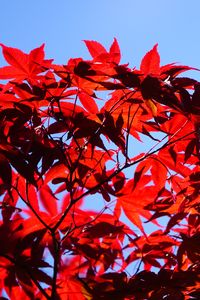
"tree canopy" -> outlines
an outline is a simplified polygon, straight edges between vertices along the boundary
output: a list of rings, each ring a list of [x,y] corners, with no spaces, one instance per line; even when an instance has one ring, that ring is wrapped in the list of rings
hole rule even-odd
[[[139,68],[120,63],[121,55],[118,43],[115,38],[108,51],[97,41],[84,41],[91,55],[91,60],[72,58],[66,64],[58,65],[51,59],[45,59],[44,44],[27,54],[18,49],[0,45],[7,65],[0,68],[0,206],[1,210],[0,227],[0,283],[1,299],[76,300],[146,300],[171,300],[200,299],[200,206],[199,202],[200,174],[200,83],[195,79],[182,76],[184,72],[197,69],[172,63],[162,66],[156,44],[143,58]]]

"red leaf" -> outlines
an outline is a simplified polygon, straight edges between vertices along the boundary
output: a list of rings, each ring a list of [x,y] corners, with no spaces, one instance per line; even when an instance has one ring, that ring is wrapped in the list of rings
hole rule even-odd
[[[62,113],[64,117],[71,117],[76,115],[77,114],[82,113],[80,114],[84,114],[87,112],[80,106],[76,105],[73,103],[68,102],[64,101],[66,102],[60,102],[60,105]],[[60,109],[55,108],[55,112],[56,110],[57,109],[58,112],[59,110]]]
[[[41,64],[43,62],[45,54],[44,51],[44,46],[46,45],[42,44],[41,46],[32,50],[29,55],[29,71],[32,72],[37,71],[38,67],[39,68],[41,67],[37,64]],[[38,71],[41,72],[41,69]]]
[[[29,202],[36,212],[38,213],[40,212],[39,207],[37,194],[35,189],[34,186],[30,185],[29,187],[28,194],[28,198]]]
[[[10,65],[2,68],[0,68],[0,78],[2,79],[6,79],[15,78],[19,80],[20,79],[31,78],[40,73],[46,70],[46,68],[50,67],[52,62],[52,60],[44,60],[44,44],[37,48],[32,50],[29,55],[27,54],[18,49],[14,48],[8,47],[2,44],[0,44],[1,45],[3,50],[3,54],[6,60]]]
[[[112,62],[117,63],[115,64],[119,64],[121,57],[121,55],[119,45],[116,38],[115,38],[113,43],[112,44],[110,48],[110,54],[112,58]]]
[[[35,62],[39,62],[38,63],[43,61],[44,59],[45,54],[44,52],[44,48],[45,44],[42,44],[41,46],[32,50],[29,55],[29,59]]]
[[[50,169],[46,172],[45,177],[44,184],[46,184],[53,180],[54,179],[58,177],[65,177],[63,178],[67,177],[68,172],[66,166],[63,164],[57,163],[59,164],[55,164],[49,168]]]
[[[140,67],[141,71],[145,74],[159,74],[160,72],[160,57],[158,52],[157,49],[158,44],[156,44],[153,48],[153,49],[148,52],[143,58]]]
[[[0,70],[0,79],[4,79],[19,78],[24,78],[24,72],[18,69],[14,68],[11,66],[4,66],[6,67],[1,67]]]
[[[157,160],[155,156],[154,158],[156,159],[152,159],[151,162],[152,166],[151,169],[152,179],[154,182],[156,187],[161,190],[165,185],[167,180],[167,167],[165,167],[165,165],[160,162],[162,161]]]
[[[49,214],[49,215],[53,216],[57,214],[57,209],[56,198],[52,192],[52,191],[48,185],[43,185],[41,189],[40,190],[40,198],[44,207],[47,211]]]
[[[0,44],[3,50],[3,53],[4,57],[9,64],[17,69],[18,69],[26,73],[28,72],[28,55],[23,52],[20,50],[16,48],[14,48],[8,47],[2,44]]]
[[[101,54],[106,54],[107,52],[105,48],[99,43],[95,41],[84,40],[85,43],[92,57],[95,58]]]
[[[87,111],[93,114],[99,113],[98,112],[98,107],[96,103],[92,97],[85,93],[81,92],[80,94],[79,92],[79,98],[82,104]]]

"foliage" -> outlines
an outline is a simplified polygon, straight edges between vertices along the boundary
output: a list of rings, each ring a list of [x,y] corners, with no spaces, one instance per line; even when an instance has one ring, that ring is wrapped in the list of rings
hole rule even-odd
[[[80,58],[70,59],[66,65],[58,65],[44,58],[44,45],[27,54],[17,49],[1,45],[4,57],[8,65],[0,68],[0,191],[1,209],[0,230],[0,281],[1,299],[14,299],[101,300],[114,299],[121,300],[200,299],[200,207],[199,203],[200,171],[199,157],[200,153],[200,82],[178,75],[193,68],[172,64],[161,66],[156,44],[142,59],[140,69],[130,68],[128,64],[120,64],[121,54],[116,38],[108,51],[96,41],[84,41],[93,59],[87,61]],[[150,144],[149,150],[143,150]]]

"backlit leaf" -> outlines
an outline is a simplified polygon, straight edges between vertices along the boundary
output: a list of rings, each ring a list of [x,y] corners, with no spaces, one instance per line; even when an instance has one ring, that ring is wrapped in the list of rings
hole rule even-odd
[[[143,58],[140,67],[141,71],[145,74],[159,74],[160,70],[160,58],[159,54],[157,50],[158,44],[156,44]]]
[[[95,58],[101,54],[103,54],[107,53],[106,49],[98,42],[94,41],[84,40],[85,43],[92,57]]]
[[[17,69],[23,71],[21,72],[27,73],[28,71],[28,55],[23,52],[20,50],[16,48],[8,47],[2,44],[0,44],[0,45],[2,48],[3,53],[4,57],[9,64]]]
[[[119,64],[119,63],[121,59],[121,55],[119,45],[116,38],[115,38],[110,48],[110,54],[112,58],[112,62],[117,63],[115,64]]]
[[[82,92],[83,93],[79,93],[79,98],[82,104],[87,111],[94,114],[98,112],[98,107],[96,103],[92,97],[87,94]]]

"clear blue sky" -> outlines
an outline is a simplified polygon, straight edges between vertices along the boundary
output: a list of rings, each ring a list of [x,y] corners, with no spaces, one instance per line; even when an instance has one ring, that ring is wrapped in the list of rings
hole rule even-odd
[[[113,37],[117,37],[123,53],[123,62],[130,62],[131,66],[138,66],[140,60],[144,53],[152,47],[155,43],[159,42],[159,49],[163,63],[174,62],[178,62],[197,67],[200,67],[200,40],[199,36],[200,22],[199,12],[200,10],[200,0],[170,0],[166,1],[162,0],[103,0],[99,1],[91,0],[12,0],[1,0],[0,29],[0,42],[10,46],[17,47],[25,51],[28,51],[44,42],[46,43],[46,53],[49,58],[54,58],[57,63],[65,63],[69,57],[76,57],[80,56],[89,57],[82,41],[84,39],[93,39],[103,43],[104,45],[109,46],[113,39]],[[3,61],[0,55],[0,65]]]

